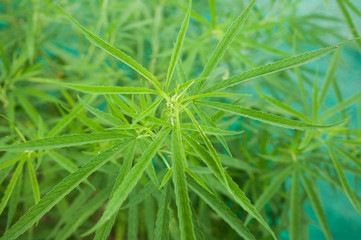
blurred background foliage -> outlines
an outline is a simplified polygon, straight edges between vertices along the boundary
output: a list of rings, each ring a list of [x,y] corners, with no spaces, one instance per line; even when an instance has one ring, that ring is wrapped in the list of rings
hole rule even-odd
[[[103,82],[113,86],[150,86],[131,69],[89,43],[61,13],[56,4],[61,5],[86,27],[128,54],[145,66],[161,80],[165,77],[174,42],[187,7],[187,1],[155,0],[94,0],[88,1],[0,0],[0,136],[0,145],[70,133],[88,132],[97,128],[101,120],[90,117],[77,99],[77,93],[53,84],[39,83],[38,79],[52,79],[72,83],[99,85]],[[301,161],[305,176],[312,184],[320,198],[334,239],[357,239],[361,234],[360,226],[361,218],[345,195],[349,196],[337,177],[337,171],[332,166],[329,150],[321,144],[324,139],[330,141],[356,197],[356,203],[360,206],[361,142],[361,41],[358,40],[315,62],[232,87],[229,91],[253,95],[242,100],[242,105],[300,119],[299,115],[283,105],[289,106],[301,113],[303,117],[324,123],[346,120],[340,127],[314,132],[292,131],[229,115],[221,117],[220,126],[230,130],[245,130],[244,134],[226,138],[233,159],[223,159],[228,172],[254,203],[272,185],[295,158]],[[258,0],[246,23],[211,77],[213,82],[232,76],[250,68],[357,37],[361,32],[361,4],[359,0]],[[84,162],[84,156],[97,154],[92,150],[81,148],[70,148],[51,153],[24,153],[35,162],[26,164],[29,171],[15,164],[19,161],[7,162],[14,157],[9,153],[0,153],[0,196],[3,197],[18,168],[19,174],[6,208],[0,217],[1,234],[31,206],[57,183]],[[112,167],[104,167],[102,174],[93,175],[91,183],[98,191],[94,198],[94,189],[87,185],[81,186],[67,197],[39,222],[39,227],[27,234],[35,239],[56,239],[77,238],[96,220],[107,197],[102,191],[110,186],[117,173]],[[183,64],[189,78],[197,78],[211,53],[231,22],[247,5],[249,1],[230,0],[218,1],[194,0],[192,15],[183,48]],[[291,174],[280,182],[273,197],[267,200],[259,210],[281,239],[288,239],[288,219],[291,187],[294,180]],[[155,197],[142,201],[142,208],[132,208],[119,214],[112,239],[122,239],[130,229],[138,227],[138,239],[148,239],[153,233],[146,215],[154,215]],[[206,239],[239,239],[234,231],[204,204],[194,196],[194,210],[199,216]],[[299,187],[299,205],[302,223],[302,239],[325,239],[305,188]],[[243,221],[247,217],[237,204],[231,201],[228,194],[217,188],[217,194]],[[270,239],[267,232],[251,220],[248,226],[258,239]],[[111,111],[104,98],[87,99],[99,109]],[[34,195],[30,181],[33,169],[39,183],[39,196]],[[226,151],[216,142],[217,150],[226,155]],[[178,229],[171,230],[171,236],[176,237]],[[127,222],[134,225],[127,228]]]

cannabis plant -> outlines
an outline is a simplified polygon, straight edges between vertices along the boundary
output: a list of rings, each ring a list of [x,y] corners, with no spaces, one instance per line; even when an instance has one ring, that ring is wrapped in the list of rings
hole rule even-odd
[[[337,1],[356,39],[336,43],[331,46],[293,56],[271,48],[263,48],[285,58],[265,65],[257,66],[236,48],[245,43],[248,48],[262,45],[238,37],[239,32],[248,25],[248,18],[261,18],[253,11],[256,0],[252,0],[227,28],[217,25],[215,1],[210,1],[211,23],[205,24],[206,34],[187,42],[186,37],[191,17],[200,22],[209,22],[192,11],[190,0],[173,47],[164,51],[161,38],[147,38],[153,45],[149,69],[142,63],[143,56],[137,56],[138,61],[125,52],[143,55],[142,44],[128,40],[122,51],[81,24],[61,7],[56,9],[69,19],[92,44],[85,58],[70,57],[55,46],[49,48],[63,56],[70,66],[54,70],[58,77],[53,77],[44,70],[37,72],[30,59],[18,59],[16,54],[9,60],[2,45],[0,47],[6,72],[2,76],[1,100],[6,110],[3,117],[10,127],[1,131],[10,137],[1,139],[0,183],[4,183],[0,208],[2,239],[18,239],[27,231],[29,238],[44,239],[92,238],[97,239],[172,239],[279,239],[282,231],[287,230],[291,239],[308,239],[307,227],[311,221],[303,209],[305,202],[309,201],[324,235],[328,239],[333,239],[321,201],[317,181],[324,181],[345,194],[356,211],[361,214],[360,199],[350,183],[346,171],[354,175],[357,183],[360,176],[360,131],[351,129],[347,109],[350,105],[361,98],[361,91],[343,101],[335,76],[344,45],[360,41],[344,2]],[[319,91],[317,70],[301,66],[331,53],[332,58]],[[225,75],[218,66],[221,61],[227,62],[231,68],[242,62],[244,68],[252,67],[230,77],[230,70]],[[325,100],[332,89],[336,91],[338,102],[331,108],[325,108]],[[239,87],[248,81],[253,82],[257,101]],[[101,20],[95,31],[106,25],[108,1],[104,1],[101,10]],[[206,54],[213,42],[206,40],[213,34],[220,40],[210,54]],[[111,71],[108,65],[118,67],[105,53],[122,62],[121,70]],[[128,29],[134,28],[148,33],[139,26],[149,26],[147,17]],[[43,109],[41,113],[34,107],[34,98],[44,108],[49,107],[50,113]],[[157,14],[155,32],[160,32],[161,21]],[[27,115],[19,117],[23,121],[16,121],[16,111],[23,111]],[[299,79],[296,87],[291,78],[292,73]],[[106,73],[98,81],[93,79],[102,71]],[[198,49],[197,41],[204,43],[207,47]],[[285,94],[287,101],[282,101],[277,94]],[[132,18],[130,12],[122,21]],[[121,84],[111,78],[122,78]],[[104,52],[97,54],[95,47],[99,48]],[[115,26],[109,28],[111,37]],[[24,72],[16,71],[23,66]],[[307,85],[312,86],[310,95]],[[138,36],[132,32],[130,38]],[[38,90],[30,89],[36,85]]]

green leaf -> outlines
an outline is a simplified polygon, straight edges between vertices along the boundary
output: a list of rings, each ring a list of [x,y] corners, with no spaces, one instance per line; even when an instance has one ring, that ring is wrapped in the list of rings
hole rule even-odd
[[[301,170],[300,174],[303,180],[304,186],[304,188],[311,203],[312,207],[316,214],[318,220],[321,226],[321,228],[323,232],[327,239],[328,240],[333,240],[332,235],[329,226],[327,222],[327,219],[322,207],[318,191],[318,188],[317,183],[311,182],[305,175]]]
[[[329,118],[339,112],[345,109],[361,98],[361,91],[353,95],[347,99],[331,108],[330,108],[326,111],[320,115],[319,119],[324,120],[328,119]]]
[[[273,232],[256,209],[245,195],[244,193],[232,179],[223,169],[219,169],[215,162],[213,158],[205,149],[205,148],[196,142],[189,135],[185,134],[183,135],[189,144],[195,151],[199,156],[202,161],[210,168],[217,178],[224,186],[233,197],[240,206],[250,214],[268,230],[271,234],[274,239],[277,239]],[[223,177],[221,171],[222,171],[226,178],[226,183]]]
[[[5,233],[0,239],[3,240],[12,240],[17,238],[32,226],[36,222],[40,220],[46,213],[75,188],[91,174],[96,171],[100,168],[106,163],[118,155],[126,146],[127,141],[120,143],[109,149],[103,152],[88,162],[84,164],[81,168],[68,176],[64,179],[51,190],[36,204],[33,206],[7,231]]]
[[[248,108],[227,104],[222,103],[218,102],[197,101],[198,103],[214,108],[218,109],[238,115],[263,122],[276,126],[285,128],[296,129],[302,130],[312,128],[327,128],[338,125],[339,123],[328,125],[321,125],[304,122],[301,122],[289,119],[279,116]]]
[[[36,174],[34,167],[30,158],[27,158],[27,163],[29,172],[30,180],[33,192],[34,200],[35,204],[36,203],[40,200],[40,193],[39,186]]]
[[[301,208],[300,193],[299,194],[300,189],[298,175],[298,174],[295,168],[292,177],[291,187],[290,198],[290,224],[289,226],[290,240],[296,240],[300,239],[301,230],[300,226],[301,222],[301,218],[300,213]]]
[[[208,93],[223,89],[242,82],[273,73],[305,64],[318,59],[325,55],[346,44],[354,40],[350,40],[341,43],[337,45],[328,47],[313,51],[307,52],[303,54],[296,56],[288,58],[269,64],[255,68],[232,77],[224,80],[210,87],[201,93]]]
[[[164,98],[160,98],[156,101],[144,111],[135,118],[132,123],[131,126],[133,126],[141,120],[146,117],[152,114],[157,108],[162,101],[163,99]]]
[[[247,240],[254,240],[256,239],[253,235],[248,228],[246,228],[242,222],[225,204],[195,181],[192,179],[188,179],[187,181],[189,186],[191,189],[193,191],[214,210],[217,214],[235,230],[240,237],[242,237]]]
[[[81,29],[84,34],[88,39],[91,42],[117,59],[121,61],[136,71],[145,78],[156,86],[157,89],[160,90],[161,86],[158,80],[146,69],[136,61],[125,53],[120,50],[116,48],[93,33],[84,27],[79,23],[70,15],[63,9],[59,6],[61,9],[68,17],[71,20]]]
[[[325,79],[322,86],[319,97],[318,102],[318,104],[322,104],[327,94],[332,82],[334,81],[335,74],[340,61],[341,53],[342,53],[341,49],[337,49],[339,50],[336,50],[332,57],[331,61],[326,74]]]
[[[313,121],[302,113],[297,111],[292,108],[287,104],[272,98],[262,93],[260,93],[262,97],[266,98],[266,100],[270,102],[276,106],[284,110],[301,119],[308,122],[309,122]]]
[[[1,215],[8,202],[13,191],[17,181],[19,177],[22,172],[23,167],[25,162],[25,159],[18,164],[18,165],[14,173],[13,174],[9,183],[7,186],[3,196],[1,200],[0,207],[0,215]]]
[[[109,236],[113,226],[116,219],[117,215],[114,215],[109,221],[104,224],[97,230],[93,240],[105,240],[109,239]]]
[[[53,83],[73,89],[81,92],[93,94],[158,94],[158,92],[152,89],[147,88],[133,87],[128,87],[108,86],[90,86],[74,84],[70,84],[61,82],[50,81]]]
[[[342,188],[344,192],[348,198],[350,202],[360,215],[361,213],[360,204],[349,183],[343,170],[341,165],[336,156],[333,150],[333,147],[328,143],[326,143],[327,149],[328,147],[329,154],[331,158],[335,169],[342,186]]]
[[[161,198],[159,202],[159,208],[157,214],[155,228],[155,235],[154,240],[168,240],[169,238],[169,209],[168,209],[170,204],[168,191],[165,191],[165,193],[161,195]]]
[[[159,190],[165,186],[165,185],[169,180],[172,175],[173,172],[173,168],[172,168],[168,169],[168,170],[161,183],[158,188],[158,190]]]
[[[209,97],[219,97],[236,96],[252,96],[248,94],[229,93],[206,93],[204,94],[199,94],[188,97],[182,100],[182,102],[190,101],[195,100],[200,98]]]
[[[245,10],[236,18],[234,22],[230,25],[225,34],[218,44],[217,46],[212,53],[212,54],[207,63],[202,73],[201,74],[201,78],[208,78],[216,66],[220,61],[225,53],[228,49],[230,45],[236,37],[242,27],[247,19],[253,6],[256,0],[252,0],[251,2]],[[199,92],[199,91],[202,87],[205,81],[204,79],[203,81],[197,84],[196,86],[195,93]]]
[[[167,91],[174,71],[177,63],[180,56],[182,47],[185,37],[188,26],[190,16],[191,12],[192,0],[189,0],[189,5],[188,10],[182,24],[179,32],[177,38],[175,45],[174,45],[172,54],[170,62],[168,68],[166,79],[165,91]]]
[[[201,136],[206,145],[209,150],[212,157],[212,159],[211,157],[212,162],[211,164],[218,169],[217,172],[218,174],[219,172],[223,180],[223,182],[227,184],[227,183],[224,170],[223,169],[221,162],[217,153],[211,142],[208,138],[199,124],[196,120],[191,112],[185,107],[183,107],[183,108],[197,128],[199,133]]]
[[[40,150],[58,148],[74,146],[98,142],[123,139],[130,136],[115,133],[106,132],[102,133],[86,134],[81,134],[67,135],[49,138],[45,138],[12,145],[8,146],[4,146],[0,147],[0,151],[17,151],[36,150]]]
[[[177,130],[174,130],[172,136],[172,153],[173,179],[176,199],[176,203],[178,211],[178,216],[180,228],[181,236],[182,240],[188,240],[196,239],[194,229],[190,200],[188,194],[188,189],[186,184],[185,167],[185,160],[180,150],[183,149],[181,139],[179,133],[177,135]]]
[[[280,186],[286,179],[290,174],[291,170],[290,166],[278,174],[276,177],[268,187],[262,192],[261,196],[257,199],[255,203],[255,207],[257,210],[261,210],[266,204],[266,203],[270,201],[270,200],[280,188]],[[247,216],[245,223],[248,224],[251,219],[251,215]]]
[[[337,1],[339,8],[340,6],[341,11],[345,18],[347,23],[349,26],[351,32],[354,37],[357,38],[360,36],[357,30],[357,28],[354,22],[353,23],[353,18],[349,12],[348,11],[345,5],[344,5],[346,1],[342,0],[336,0],[336,3]],[[359,48],[361,48],[361,41],[359,38],[356,43],[358,44]]]
[[[161,145],[165,140],[170,130],[166,129],[161,132],[143,153],[141,157],[138,160],[137,164],[133,167],[128,175],[124,179],[121,184],[115,187],[112,196],[109,200],[104,212],[102,216],[95,226],[94,226],[88,231],[84,235],[90,234],[110,219],[118,210],[136,185]]]
[[[214,127],[202,125],[200,125],[204,132],[208,134],[215,135],[236,135],[241,134],[245,131],[232,131],[224,130]],[[198,131],[197,127],[192,124],[181,124],[181,129],[194,131]]]
[[[122,125],[124,124],[121,120],[108,113],[102,111],[92,107],[84,101],[78,96],[79,101],[81,102],[84,107],[85,108],[90,112],[99,118],[104,122],[110,123],[111,124],[115,126]]]

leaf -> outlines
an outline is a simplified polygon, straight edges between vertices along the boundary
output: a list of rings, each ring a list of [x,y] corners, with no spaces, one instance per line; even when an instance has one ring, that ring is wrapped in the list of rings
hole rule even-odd
[[[306,116],[302,113],[297,111],[292,108],[287,104],[280,101],[274,99],[262,93],[260,93],[262,97],[266,98],[266,100],[267,100],[276,106],[284,110],[301,119],[308,122],[311,122],[311,119]]]
[[[300,211],[301,207],[300,196],[299,190],[300,191],[299,181],[296,169],[295,168],[292,177],[292,179],[290,197],[290,224],[289,226],[290,240],[296,240],[300,239],[301,230],[300,228],[301,220]]]
[[[155,230],[155,235],[154,240],[168,240],[169,238],[169,209],[168,209],[170,204],[169,197],[169,191],[165,191],[165,193],[161,195],[160,201],[159,202],[159,206],[156,219]]]
[[[250,214],[259,222],[264,226],[274,239],[277,239],[273,232],[256,209],[245,195],[244,193],[232,179],[223,169],[219,169],[217,165],[215,164],[212,156],[205,149],[205,148],[196,142],[188,135],[184,133],[183,137],[184,136],[190,145],[195,151],[199,156],[202,161],[210,168],[217,178],[219,182],[223,184],[228,191],[233,197],[240,206]],[[227,183],[223,181],[225,181],[220,171],[222,171],[226,178]]]
[[[354,40],[350,40],[341,43],[337,45],[324,48],[317,50],[304,53],[300,55],[288,58],[269,64],[251,69],[251,70],[244,72],[240,74],[224,80],[210,87],[201,93],[208,93],[223,89],[242,82],[273,73],[305,64],[312,61],[316,60],[342,46]]]
[[[324,82],[321,89],[318,101],[318,104],[322,104],[327,94],[332,82],[334,81],[335,74],[340,61],[341,53],[342,53],[341,49],[337,49],[339,50],[336,50],[332,57],[331,61],[326,74]]]
[[[359,202],[356,195],[354,193],[348,181],[340,163],[337,158],[333,150],[332,146],[328,143],[326,143],[327,148],[337,174],[342,186],[343,191],[346,195],[350,202],[360,215],[361,213],[361,211]]]
[[[333,107],[329,109],[320,115],[319,119],[324,120],[325,120],[336,114],[338,112],[343,110],[348,107],[355,102],[360,99],[361,99],[361,91],[360,91],[342,102],[339,103]]]
[[[172,136],[172,156],[173,178],[175,195],[176,199],[176,203],[178,211],[178,216],[180,228],[181,236],[182,240],[188,240],[196,239],[194,229],[190,200],[188,194],[188,189],[186,184],[185,167],[185,160],[183,157],[184,154],[181,153],[181,149],[183,149],[182,144],[179,132],[177,135],[177,130],[174,130]]]
[[[97,230],[93,240],[107,240],[109,236],[113,226],[117,216],[118,215],[114,215],[109,221],[104,224]]]
[[[212,53],[212,54],[203,70],[201,74],[201,78],[208,78],[216,66],[220,61],[225,53],[228,49],[230,45],[233,41],[237,35],[247,19],[253,6],[256,0],[252,0],[251,2],[245,10],[236,18],[234,22],[230,25],[225,34],[216,47]],[[195,93],[198,93],[199,91],[202,87],[205,81],[204,79],[203,81],[202,81],[196,85]]]
[[[254,240],[256,239],[253,235],[248,228],[246,228],[240,219],[221,201],[216,197],[210,193],[199,184],[195,181],[192,179],[188,179],[187,181],[189,186],[191,189],[193,191],[214,210],[217,214],[235,230],[240,237],[242,237],[247,240]]]
[[[147,88],[133,87],[128,87],[108,86],[91,86],[74,84],[70,84],[61,82],[49,81],[49,82],[63,86],[82,92],[86,93],[95,94],[158,94],[158,92],[152,89]]]
[[[40,200],[40,193],[39,186],[36,174],[34,167],[30,158],[27,158],[27,162],[29,174],[31,184],[33,192],[34,200],[35,204],[36,203]]]
[[[279,173],[269,186],[266,189],[262,191],[262,193],[255,203],[255,207],[257,210],[261,210],[266,204],[266,203],[270,201],[270,200],[280,188],[280,186],[286,179],[289,175],[291,171],[291,170],[290,166]],[[251,219],[251,215],[247,216],[245,223],[248,224]]]
[[[161,183],[158,188],[158,190],[159,190],[165,186],[165,185],[169,180],[172,175],[173,172],[173,168],[172,168],[168,169],[168,170]]]
[[[55,205],[75,188],[91,174],[96,171],[100,168],[106,163],[118,155],[126,146],[127,141],[124,141],[105,151],[100,154],[85,164],[79,169],[64,179],[51,190],[36,204],[29,209],[7,232],[0,238],[2,240],[12,240],[18,237],[31,227],[34,223],[38,221]]]
[[[3,196],[1,200],[0,207],[0,215],[1,215],[8,202],[13,191],[17,181],[22,172],[23,167],[25,162],[25,159],[18,164],[18,165],[14,173],[13,174],[9,183],[7,186]]]
[[[353,23],[353,18],[349,12],[344,4],[347,1],[341,0],[336,0],[337,3],[341,10],[341,11],[345,18],[347,23],[349,26],[351,32],[354,37],[357,38],[360,36],[357,30],[357,28],[354,22]],[[358,44],[359,48],[361,48],[361,41],[359,38],[356,43]]]
[[[105,132],[103,133],[85,134],[81,134],[67,135],[49,138],[45,138],[12,145],[8,146],[4,146],[0,147],[0,151],[13,151],[40,150],[58,148],[74,146],[92,143],[105,141],[122,139],[129,136],[116,133]]]
[[[156,101],[144,111],[140,114],[133,120],[131,125],[132,127],[141,120],[149,115],[151,115],[157,108],[161,102],[162,102],[163,98],[161,98]]]
[[[81,102],[84,107],[85,108],[90,112],[99,118],[104,122],[110,123],[111,124],[115,126],[122,125],[124,124],[121,120],[108,113],[102,111],[92,107],[84,101],[78,96],[79,101]]]
[[[150,163],[161,145],[165,140],[170,130],[166,129],[161,132],[143,153],[141,157],[138,160],[137,164],[133,167],[128,175],[127,174],[121,184],[115,187],[111,198],[110,198],[102,216],[95,226],[82,235],[87,235],[93,232],[102,225],[106,222],[116,213],[140,179],[147,167]]]
[[[245,131],[230,131],[224,130],[214,127],[202,125],[200,125],[202,129],[203,129],[205,133],[213,135],[236,135],[241,134]],[[198,131],[197,127],[192,124],[181,124],[181,129],[194,131]]]
[[[304,184],[304,188],[311,203],[312,207],[316,214],[318,220],[321,226],[321,228],[323,232],[327,239],[328,240],[333,240],[332,236],[328,223],[327,224],[327,219],[322,207],[318,191],[315,190],[318,189],[317,183],[311,182],[305,175],[301,170],[300,174]]]
[[[221,162],[217,153],[211,142],[205,134],[203,130],[196,120],[191,112],[185,107],[183,107],[183,108],[197,128],[199,133],[201,136],[206,145],[209,150],[212,157],[210,162],[208,163],[210,164],[216,168],[217,168],[217,173],[219,173],[223,180],[223,182],[227,184],[227,183],[224,170],[223,169]]]
[[[63,9],[59,6],[62,11],[67,15],[69,19],[75,23],[82,31],[87,38],[91,42],[117,59],[121,61],[136,71],[145,78],[156,86],[157,89],[160,90],[161,86],[158,80],[147,70],[136,61],[132,58],[120,50],[116,48],[107,42],[103,40],[88,30],[79,23],[70,15]]]
[[[276,126],[285,128],[296,129],[302,130],[312,128],[327,128],[338,125],[339,123],[327,125],[321,125],[304,122],[297,121],[289,119],[279,116],[248,108],[227,104],[222,103],[218,102],[197,101],[198,103],[214,108],[218,109],[238,115],[263,122]]]
[[[200,98],[209,97],[219,97],[236,96],[250,96],[249,94],[245,94],[231,93],[206,93],[204,94],[200,94],[191,96],[184,99],[181,101],[183,102],[195,100]]]
[[[185,37],[188,26],[190,16],[191,12],[192,0],[189,0],[189,6],[185,17],[182,24],[179,32],[177,38],[175,45],[174,45],[172,54],[170,62],[168,68],[166,79],[165,91],[167,91],[174,71],[180,55],[182,47]]]

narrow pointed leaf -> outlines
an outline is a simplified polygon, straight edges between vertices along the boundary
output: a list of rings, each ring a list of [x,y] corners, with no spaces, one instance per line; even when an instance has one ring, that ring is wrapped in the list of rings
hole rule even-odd
[[[0,215],[1,215],[8,202],[13,191],[15,187],[17,181],[20,175],[24,165],[25,161],[26,160],[22,160],[18,165],[14,173],[13,174],[11,179],[8,185],[7,186],[3,196],[0,203]]]
[[[8,146],[1,146],[0,151],[17,151],[36,150],[40,150],[58,148],[67,147],[86,144],[91,143],[106,141],[113,140],[122,139],[130,136],[115,133],[107,132],[102,133],[88,134],[81,134],[67,135],[56,137],[40,139],[12,145]]]
[[[3,240],[12,240],[17,238],[34,224],[38,221],[62,199],[68,194],[75,188],[91,174],[96,171],[106,163],[118,155],[126,146],[126,142],[122,142],[111,148],[105,151],[86,163],[79,169],[64,179],[44,196],[39,202],[32,207],[7,231],[5,233],[0,239]]]
[[[133,87],[128,87],[108,86],[89,86],[85,85],[71,84],[59,82],[56,82],[52,81],[52,83],[53,83],[73,89],[81,92],[93,94],[158,94],[158,92],[152,89],[147,88]]]
[[[257,199],[255,203],[255,207],[257,210],[261,210],[266,204],[275,194],[279,189],[281,184],[284,182],[289,175],[291,171],[291,168],[287,168],[280,173],[278,175],[266,189],[262,192],[261,196]],[[246,220],[245,222],[246,224],[251,220],[251,216],[249,215]]]
[[[154,240],[168,240],[169,238],[169,210],[168,208],[170,204],[168,191],[164,191],[166,192],[161,196],[161,198],[159,202],[159,208],[157,214],[155,228],[155,233]]]
[[[361,213],[360,203],[352,189],[348,181],[340,163],[336,156],[332,147],[330,144],[327,144],[328,151],[339,179],[341,183],[342,187],[342,188],[344,192],[348,198],[350,202],[357,211],[360,215]]]
[[[216,47],[206,65],[202,73],[201,74],[201,78],[208,78],[223,56],[228,49],[230,45],[233,41],[237,35],[247,19],[256,0],[252,0],[250,4],[248,6],[235,20],[230,26],[227,30],[225,34]],[[196,85],[196,93],[200,90],[204,83],[204,80]]]
[[[79,101],[81,102],[84,107],[85,108],[90,112],[105,122],[109,123],[115,126],[122,125],[124,124],[121,120],[108,113],[104,112],[93,107],[88,104],[78,96]]]
[[[246,228],[240,219],[221,201],[216,197],[210,193],[194,180],[192,179],[188,179],[187,181],[189,186],[191,189],[193,191],[203,200],[230,226],[235,230],[240,237],[242,237],[247,240],[254,240],[256,239],[253,235],[248,228]]]
[[[327,239],[328,240],[333,240],[332,235],[329,226],[327,222],[326,216],[323,210],[318,192],[318,191],[315,190],[318,188],[316,183],[311,182],[305,175],[302,171],[301,176],[304,184],[304,188],[311,203],[313,209],[321,226],[321,228],[323,232]]]
[[[218,109],[238,115],[263,122],[276,126],[285,128],[296,129],[302,130],[312,128],[328,128],[334,126],[338,124],[325,125],[321,125],[304,122],[297,121],[289,119],[279,116],[248,108],[227,104],[222,103],[218,102],[197,101],[198,103],[214,108]]]
[[[301,229],[300,227],[301,221],[300,208],[301,210],[300,192],[299,194],[300,189],[298,176],[296,170],[294,170],[292,178],[290,197],[290,223],[289,228],[290,236],[290,240],[300,240]]]
[[[118,210],[136,185],[161,145],[165,140],[170,130],[166,129],[161,132],[143,153],[141,157],[138,160],[137,164],[131,169],[130,173],[126,176],[122,182],[113,192],[112,196],[109,201],[101,218],[96,225],[84,234],[85,235],[89,234],[93,232],[102,225],[106,222],[110,220],[110,219]]]
[[[223,89],[242,82],[266,75],[280,71],[298,66],[314,61],[344,45],[354,40],[349,40],[336,45],[309,52],[296,56],[288,58],[269,64],[251,69],[251,70],[244,72],[240,74],[224,80],[218,83],[202,92],[203,93],[208,93]]]
[[[121,61],[136,71],[144,77],[149,81],[153,83],[158,89],[162,89],[158,81],[152,74],[136,61],[125,53],[120,50],[116,48],[93,33],[91,32],[79,23],[70,15],[64,10],[61,7],[61,9],[68,17],[71,20],[81,29],[84,34],[88,39],[91,42],[117,59]]]
[[[182,24],[179,32],[177,38],[176,42],[173,48],[173,51],[167,73],[165,91],[167,91],[174,71],[179,58],[181,54],[181,51],[182,47],[185,37],[188,26],[190,16],[191,12],[192,0],[189,0],[189,5],[188,10]]]

